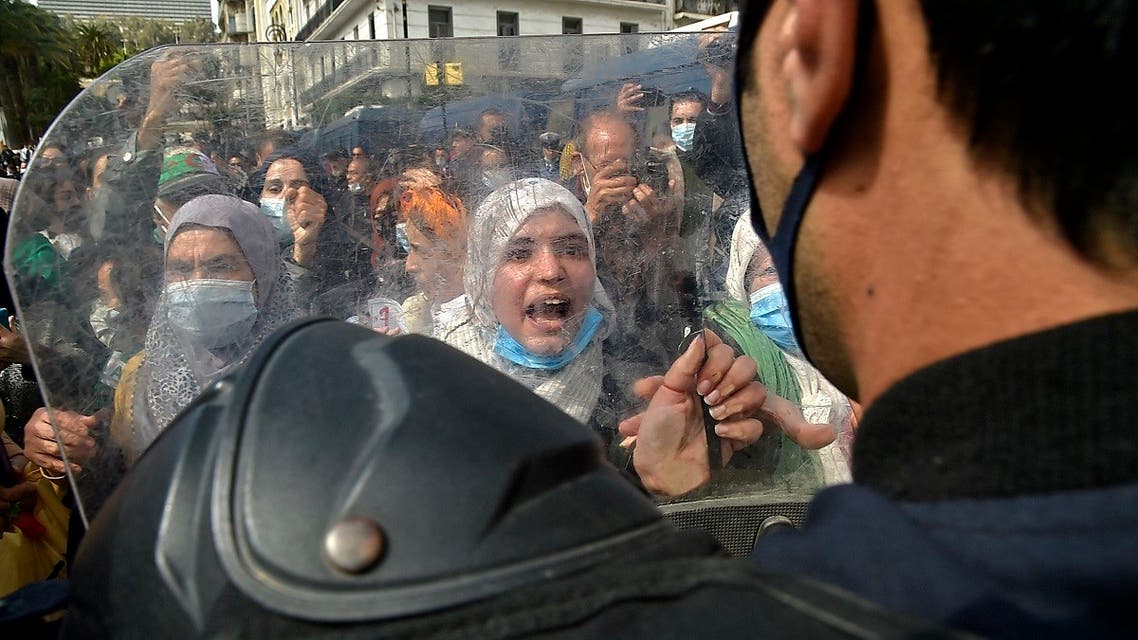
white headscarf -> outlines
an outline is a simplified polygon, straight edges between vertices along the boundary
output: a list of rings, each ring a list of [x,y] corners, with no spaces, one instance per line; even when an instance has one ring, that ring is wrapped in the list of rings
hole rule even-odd
[[[747,270],[753,259],[755,253],[759,250],[767,251],[753,228],[749,207],[739,218],[733,230],[725,286],[727,292],[734,299],[749,305],[749,298],[748,283],[746,279]]]
[[[584,232],[588,242],[589,259],[596,265],[596,250],[591,228],[583,207],[574,195],[562,186],[546,179],[528,178],[509,183],[495,190],[484,199],[471,220],[468,245],[468,257],[464,276],[468,313],[451,326],[442,328],[437,334],[448,343],[510,375],[582,423],[588,422],[599,400],[604,369],[600,345],[607,334],[613,307],[599,281],[595,279],[591,304],[605,317],[605,323],[582,354],[558,371],[533,370],[515,365],[494,353],[494,345],[500,324],[492,309],[493,283],[497,272],[503,263],[505,247],[517,231],[536,211],[557,207],[573,218]]]

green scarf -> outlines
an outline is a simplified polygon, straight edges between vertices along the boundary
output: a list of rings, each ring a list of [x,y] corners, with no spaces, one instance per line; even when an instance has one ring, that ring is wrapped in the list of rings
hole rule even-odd
[[[752,358],[758,364],[758,379],[775,394],[797,404],[801,402],[801,391],[794,373],[777,344],[756,327],[750,319],[749,308],[736,301],[725,301],[714,305],[705,310],[705,318],[724,330],[728,335],[722,337],[729,342],[733,342],[742,353]]]
[[[11,261],[14,268],[18,288],[22,284],[25,289],[20,292],[26,294],[27,290],[54,291],[60,287],[60,258],[51,242],[41,234],[35,233],[16,245],[11,255]]]
[[[734,343],[738,350],[755,360],[758,366],[758,379],[773,393],[797,405],[801,405],[801,389],[794,373],[777,344],[751,323],[750,308],[737,301],[731,300],[718,303],[705,310],[704,317],[714,328],[723,331],[719,335],[728,343]],[[804,450],[782,433],[780,440],[778,461],[773,475],[794,484],[821,485],[821,470],[816,463],[816,455]]]

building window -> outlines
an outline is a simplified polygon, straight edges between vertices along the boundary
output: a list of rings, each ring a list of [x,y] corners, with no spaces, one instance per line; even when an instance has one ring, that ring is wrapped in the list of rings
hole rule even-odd
[[[562,34],[583,34],[583,23],[582,18],[574,17],[562,17]]]
[[[374,40],[376,39],[376,35],[375,16],[374,12],[368,14],[368,25],[369,39]]]
[[[359,27],[358,25],[353,28],[353,39],[355,40],[359,40]]]
[[[499,60],[501,69],[516,70],[520,59],[517,41],[508,40],[499,43]],[[519,36],[519,18],[517,12],[497,11],[497,36]]]
[[[497,36],[515,36],[519,35],[519,17],[517,12],[511,12],[497,11]]]
[[[620,24],[620,33],[638,33],[639,30],[638,23],[622,22]]]
[[[428,16],[429,38],[438,38],[453,37],[453,28],[452,11],[451,7],[428,6]]]

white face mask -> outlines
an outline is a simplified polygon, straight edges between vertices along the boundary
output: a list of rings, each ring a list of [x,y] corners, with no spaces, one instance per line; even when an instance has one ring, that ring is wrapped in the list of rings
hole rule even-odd
[[[261,211],[269,220],[276,231],[278,236],[278,240],[287,240],[292,236],[285,215],[286,201],[282,198],[262,198],[260,202]]]
[[[677,148],[683,151],[687,151],[692,148],[694,141],[694,135],[696,127],[696,123],[690,122],[685,122],[672,127],[671,131],[673,140]]]
[[[73,251],[82,246],[82,237],[74,233],[62,233],[51,236],[44,234],[63,260],[68,260]]]
[[[348,189],[350,193],[357,194],[364,192],[364,186],[360,183],[348,183]]]
[[[117,320],[119,316],[119,310],[109,307],[100,300],[95,303],[89,318],[90,325],[99,341],[110,348],[112,342],[115,330],[114,324]]]
[[[165,291],[168,321],[192,341],[210,349],[231,345],[246,337],[256,322],[258,313],[253,294],[253,282],[215,279],[197,279],[166,284]]]

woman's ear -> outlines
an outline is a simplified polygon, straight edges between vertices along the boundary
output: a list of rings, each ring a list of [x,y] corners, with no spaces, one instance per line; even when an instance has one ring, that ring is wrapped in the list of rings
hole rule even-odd
[[[584,164],[583,166],[582,154],[579,152],[573,152],[570,157],[570,165],[573,176],[578,176],[583,172]]]
[[[782,57],[781,72],[789,96],[791,116],[790,134],[794,142],[805,155],[819,150],[836,118],[841,113],[850,94],[855,66],[858,16],[858,0],[795,0],[785,18],[780,32],[779,41]]]

